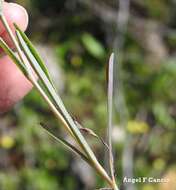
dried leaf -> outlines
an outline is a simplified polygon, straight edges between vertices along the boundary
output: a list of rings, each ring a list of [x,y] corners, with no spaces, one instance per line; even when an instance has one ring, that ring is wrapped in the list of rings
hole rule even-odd
[[[96,138],[101,141],[104,146],[108,149],[109,149],[109,148],[106,142],[100,137],[92,130],[88,128],[82,127],[82,125],[75,120],[74,120],[80,131],[86,133],[86,134]]]

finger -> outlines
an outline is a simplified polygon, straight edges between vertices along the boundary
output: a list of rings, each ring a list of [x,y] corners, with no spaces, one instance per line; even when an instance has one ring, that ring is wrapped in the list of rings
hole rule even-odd
[[[17,67],[11,60],[8,56],[4,56],[4,57],[0,59],[0,113],[2,113],[8,110],[17,102],[25,96],[32,87],[31,83],[28,81],[22,73]]]
[[[27,94],[27,93],[32,87],[31,83],[28,81],[17,67],[11,60],[8,56],[5,56],[0,59],[0,113],[4,112],[10,109],[13,105]],[[28,17],[27,13],[24,8],[16,4],[12,3],[4,3],[4,9],[3,7],[4,14],[14,34],[15,30],[12,23],[16,23],[23,31],[27,28],[28,22]],[[2,23],[0,21],[0,35],[12,49],[13,45]],[[0,53],[2,53],[2,50],[0,50]]]
[[[14,33],[15,33],[15,29],[13,25],[13,23],[15,23],[24,31],[26,30],[28,23],[28,15],[26,11],[23,7],[19,5],[14,3],[10,3],[4,2],[3,9],[4,16],[6,17],[7,21],[9,24],[13,32]],[[11,48],[13,47],[13,43],[12,43],[8,34],[1,21],[0,24],[0,35]],[[2,53],[2,50],[0,50],[0,53]]]

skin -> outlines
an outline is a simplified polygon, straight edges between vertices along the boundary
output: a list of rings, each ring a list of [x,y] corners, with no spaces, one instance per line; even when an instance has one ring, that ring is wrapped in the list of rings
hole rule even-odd
[[[31,89],[32,87],[31,83],[29,82],[17,67],[11,60],[8,56],[4,55],[4,54],[1,48],[0,51],[0,102],[0,113],[3,113],[7,111],[13,107],[15,103],[22,99]],[[14,21],[24,32],[26,30],[28,23],[28,15],[25,9],[19,5],[14,3],[10,3],[4,2],[4,9],[3,7],[4,14],[14,33],[14,29],[13,25]],[[0,23],[0,35],[6,42],[12,49],[13,47],[13,43],[12,43],[1,22]]]

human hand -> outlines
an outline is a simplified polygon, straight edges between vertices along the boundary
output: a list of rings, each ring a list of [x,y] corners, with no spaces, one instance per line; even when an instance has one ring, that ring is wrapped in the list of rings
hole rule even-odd
[[[0,113],[6,112],[7,111],[17,102],[21,99],[31,90],[32,86],[31,84],[25,77],[17,67],[8,56],[4,55],[2,49],[0,49],[0,55],[1,53],[0,62]],[[24,32],[26,30],[28,23],[28,15],[25,9],[19,5],[14,3],[10,3],[4,2],[4,6],[3,8],[4,14],[13,32],[15,32],[15,30],[12,23],[16,23]],[[13,48],[13,44],[10,39],[1,22],[0,23],[0,35],[8,45],[12,48]]]

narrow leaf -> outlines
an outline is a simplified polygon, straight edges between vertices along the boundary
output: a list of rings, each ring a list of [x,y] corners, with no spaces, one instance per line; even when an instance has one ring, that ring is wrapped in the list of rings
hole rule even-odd
[[[89,163],[89,161],[87,157],[79,150],[67,141],[61,137],[57,135],[57,137],[55,134],[52,130],[51,128],[46,125],[42,123],[40,123],[40,126],[44,129],[45,129],[47,133],[57,141],[58,141],[64,145],[72,151],[80,156],[87,162]]]
[[[17,37],[18,40],[21,47],[23,51],[26,56],[26,57],[30,63],[32,67],[38,76],[42,83],[44,87],[50,96],[53,102],[54,100],[54,105],[57,106],[57,109],[61,114],[64,118],[65,119],[63,111],[65,108],[65,113],[66,111],[66,109],[61,99],[57,94],[54,87],[53,86],[49,80],[45,73],[40,66],[35,58],[32,54],[30,50],[23,39],[19,31],[16,31]],[[71,135],[73,135],[71,128]],[[71,127],[69,126],[68,126],[69,128]]]
[[[9,57],[13,60],[15,64],[19,67],[26,77],[28,76],[27,71],[27,70],[24,65],[17,57],[15,54],[8,46],[1,37],[0,39],[0,46]]]
[[[51,97],[53,106],[58,106],[54,108],[62,115],[62,116],[65,121],[65,123],[67,123],[62,112],[62,110],[64,107],[64,106],[61,99],[57,94],[54,87],[53,86],[40,66],[34,57],[31,53],[30,50],[23,39],[18,31],[16,31],[17,38],[22,49],[25,55],[31,66],[34,70],[41,81],[41,82],[43,85],[48,94],[46,94],[46,96],[50,95],[50,96],[49,100],[51,101],[50,99]],[[71,127],[66,124],[67,129],[72,136],[74,136],[71,129],[69,128]],[[54,100],[54,104],[53,102]]]
[[[31,53],[34,57],[40,66],[41,68],[44,72],[53,86],[54,88],[54,85],[51,78],[47,68],[44,63],[41,57],[38,53],[31,41],[29,39],[23,31],[14,23],[14,25],[16,29],[20,34],[23,39],[26,43],[26,44],[28,47]]]
[[[23,50],[28,60],[31,64],[31,65],[34,69],[43,83],[47,91],[50,95],[55,104],[65,119],[77,141],[89,157],[90,158],[96,162],[97,162],[97,160],[94,154],[90,148],[86,141],[79,130],[72,118],[66,109],[60,97],[56,92],[54,87],[52,85],[44,72],[32,54],[29,49],[18,30],[17,33],[17,37],[21,47]]]
[[[88,144],[71,117],[67,111],[62,101],[58,95],[57,94],[52,84],[44,70],[42,69],[40,65],[37,61],[34,55],[33,55],[27,45],[27,49],[24,44],[19,44],[22,46],[24,45],[24,49],[23,50],[29,62],[26,63],[23,59],[22,51],[17,42],[14,35],[11,30],[3,14],[1,14],[0,17],[9,35],[14,43],[20,58],[21,60],[22,58],[22,64],[20,65],[18,61],[14,55],[9,50],[5,48],[7,52],[19,67],[23,70],[23,66],[23,62],[25,66],[24,68],[27,69],[23,71],[27,71],[29,75],[29,77],[42,96],[46,101],[50,107],[52,111],[56,114],[57,109],[52,103],[49,98],[45,93],[42,88],[36,80],[34,76],[30,71],[31,71],[31,67],[29,66],[33,66],[36,70],[36,67],[40,69],[42,75],[38,76],[45,78],[43,79],[48,79],[43,82],[44,83],[47,90],[50,91],[50,86],[52,90],[53,91],[49,94],[53,99],[55,101],[56,105],[61,111],[62,115],[63,113],[64,120],[61,119],[63,123],[67,123],[71,130],[76,140],[86,155],[86,157],[89,161],[89,164],[97,171],[99,175],[107,181],[110,186],[113,186],[112,181],[110,177],[109,177],[107,173],[97,160],[93,152]],[[18,42],[20,43],[20,40],[24,42],[25,42],[21,36],[21,39],[18,38]],[[20,32],[18,31],[17,32],[19,37]]]
[[[113,81],[114,73],[113,75],[114,69],[114,54],[112,53],[109,60],[108,71],[108,78],[107,76],[108,80],[108,138],[109,154],[109,165],[110,169],[111,177],[114,178],[114,162],[113,158],[112,141],[112,127],[113,123],[112,119],[113,105]]]
[[[73,120],[71,116],[66,109],[61,99],[57,94],[54,87],[53,86],[44,72],[32,54],[29,49],[18,30],[17,29],[17,34],[18,40],[28,60],[33,68],[38,71],[38,75],[42,80],[45,87],[45,88],[54,102],[55,106],[56,104],[56,109],[59,109],[60,114],[61,113],[67,124],[65,126],[69,133],[71,134],[87,156],[87,157],[90,161],[91,164],[102,177],[107,180],[110,185],[112,181],[111,180],[107,173],[97,160],[97,159],[94,153],[81,133]]]
[[[57,94],[55,90],[55,89],[51,83],[51,81],[49,79],[45,69],[43,71],[43,67],[41,67],[41,66],[35,58],[31,51],[24,40],[20,32],[17,30],[16,32],[17,38],[21,47],[23,51],[26,56],[26,57],[30,63],[32,67],[38,76],[41,80],[42,83],[47,91],[53,99],[55,103],[55,106],[59,101],[59,105],[58,107],[62,109],[63,105],[61,105],[62,100],[60,98],[59,99]],[[43,62],[42,66],[44,64]]]

